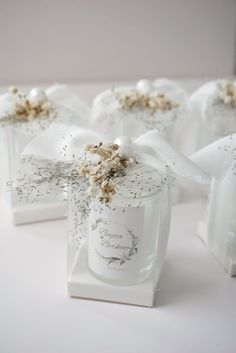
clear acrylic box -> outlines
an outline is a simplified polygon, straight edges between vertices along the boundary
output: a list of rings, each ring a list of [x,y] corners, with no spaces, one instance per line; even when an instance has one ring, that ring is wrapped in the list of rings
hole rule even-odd
[[[6,190],[6,184],[9,183],[10,187],[10,193],[5,193],[12,209],[13,219],[15,224],[19,224],[53,219],[65,217],[66,211],[66,191],[56,182],[53,192],[47,188],[46,183],[38,184],[33,192],[27,193],[27,182],[31,177],[35,176],[35,172],[34,168],[30,169],[29,164],[23,162],[22,156],[27,148],[34,142],[35,149],[38,150],[38,136],[46,130],[53,122],[64,123],[66,127],[72,124],[83,126],[88,124],[90,113],[89,107],[66,86],[56,84],[44,90],[40,88],[34,88],[26,94],[20,92],[14,87],[10,88],[9,92],[0,96],[0,125],[2,138],[1,141],[1,161],[4,166],[1,178],[1,182],[2,188]],[[25,186],[23,182],[25,178]]]
[[[170,144],[178,150],[182,149],[183,135],[184,127],[186,123],[186,116],[188,111],[187,96],[186,92],[175,82],[167,79],[158,79],[154,81],[144,80],[138,81],[136,85],[131,87],[118,87],[103,92],[96,96],[92,105],[92,120],[94,127],[110,137],[125,136],[135,138],[150,130],[157,130],[165,137]],[[156,94],[161,94],[173,107],[169,109],[159,109],[153,112],[146,106],[134,106],[130,108],[123,107],[116,95],[118,94],[128,96],[133,93],[142,96],[147,99]]]
[[[204,216],[198,225],[198,234],[226,271],[232,276],[236,276],[236,230],[235,211],[236,189],[235,157],[236,145],[236,134],[232,134],[209,145],[192,155],[191,159],[212,177],[210,188],[208,195],[208,199],[204,201]]]
[[[236,95],[236,83],[224,80],[219,80],[206,83],[195,91],[190,98],[190,111],[194,127],[194,150],[196,151],[210,144],[219,139],[236,132],[236,107],[231,100],[235,99],[234,95]],[[228,84],[230,91],[226,89]]]
[[[169,188],[165,186],[155,192],[136,199],[129,197],[116,196],[109,206],[102,204],[98,201],[94,201],[90,206],[89,214],[85,222],[81,221],[79,206],[81,197],[75,189],[68,190],[69,207],[68,216],[68,232],[67,243],[68,265],[68,295],[75,297],[109,301],[146,306],[153,306],[158,281],[163,264],[168,240],[170,216]],[[82,227],[77,225],[82,222]]]
[[[33,134],[32,132],[20,129],[13,126],[7,126],[2,129],[2,133],[5,143],[2,145],[5,162],[4,174],[2,184],[6,186],[7,182],[14,181],[14,182],[10,187],[10,191],[6,191],[5,195],[11,207],[14,224],[20,224],[60,218],[65,217],[66,211],[66,203],[64,200],[65,196],[64,192],[55,192],[55,194],[42,197],[34,204],[19,195],[17,191],[17,179],[23,177],[25,170],[25,166],[22,164],[21,157],[22,152],[29,142],[33,140],[40,132],[37,134]]]

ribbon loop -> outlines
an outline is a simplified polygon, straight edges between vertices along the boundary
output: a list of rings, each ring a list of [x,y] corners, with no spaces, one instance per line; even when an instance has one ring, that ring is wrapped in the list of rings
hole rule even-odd
[[[175,174],[194,181],[204,183],[209,183],[209,176],[204,172],[195,164],[183,155],[170,146],[160,135],[157,131],[149,131],[132,142],[121,148],[122,153],[133,154],[139,163],[147,165],[155,169],[164,171],[166,166]],[[55,123],[46,131],[27,145],[22,155],[31,155],[39,158],[42,157],[46,159],[67,162],[80,158],[83,147],[87,144],[93,144],[101,142],[104,140],[103,136],[91,130],[75,126],[70,126],[63,124]]]

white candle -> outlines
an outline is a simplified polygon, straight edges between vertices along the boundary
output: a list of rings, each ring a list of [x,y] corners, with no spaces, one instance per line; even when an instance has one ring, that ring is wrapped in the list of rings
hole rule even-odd
[[[131,198],[120,197],[115,198],[108,207],[95,202],[92,207],[89,219],[88,230],[88,265],[93,274],[101,280],[115,284],[132,284],[140,282],[144,280],[152,273],[156,249],[157,237],[161,236],[158,232],[158,227],[160,223],[162,201],[161,196],[161,191],[155,193],[135,200]]]

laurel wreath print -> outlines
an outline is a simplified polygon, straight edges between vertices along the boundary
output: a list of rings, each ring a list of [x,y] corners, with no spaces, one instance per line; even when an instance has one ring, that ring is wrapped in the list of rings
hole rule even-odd
[[[130,229],[122,224],[118,223],[116,223],[126,228],[127,232],[129,235],[131,239],[131,246],[129,250],[123,252],[121,256],[119,257],[110,256],[106,256],[102,255],[99,251],[95,250],[100,258],[104,260],[107,264],[108,265],[118,263],[116,264],[122,265],[131,260],[134,255],[138,253],[138,237],[135,236],[133,230]],[[101,218],[95,219],[95,223],[91,224],[91,229],[92,231],[96,230],[99,224],[100,223],[107,224],[105,225],[109,224],[109,221],[107,221]]]

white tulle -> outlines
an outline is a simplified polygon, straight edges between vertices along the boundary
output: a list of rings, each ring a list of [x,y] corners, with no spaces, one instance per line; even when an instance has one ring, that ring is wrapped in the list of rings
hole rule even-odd
[[[83,146],[89,143],[96,143],[104,141],[104,136],[93,131],[75,126],[70,126],[60,123],[55,123],[50,126],[50,128],[28,144],[23,152],[23,156],[29,155],[39,158],[61,161],[71,161],[81,156],[81,153]],[[153,169],[153,159],[151,163],[144,155],[154,156],[157,162],[157,169],[160,169],[160,162],[171,169],[174,174],[191,179],[197,182],[209,182],[209,178],[204,172],[185,156],[178,152],[173,148],[164,140],[157,131],[149,131],[138,138],[133,140],[131,147],[133,149],[133,153],[137,158],[141,164],[147,165],[150,163]]]
[[[220,80],[207,83],[198,89],[190,98],[191,114],[202,121],[202,129],[208,129],[213,133],[218,135],[217,138],[223,137],[236,132],[236,109],[230,105],[225,104],[218,99],[220,85],[224,84],[224,80]],[[208,143],[212,142],[209,139]]]
[[[213,177],[209,199],[205,214],[205,220],[203,220],[204,229],[204,233],[199,235],[203,237],[209,248],[230,275],[236,275],[236,225],[235,210],[236,188],[236,133],[216,141],[192,155],[191,159],[207,173]]]
[[[65,85],[56,84],[45,90],[45,94],[49,103],[52,103],[56,111],[56,120],[60,122],[64,122],[68,124],[77,124],[81,126],[88,126],[90,122],[90,108],[75,94]],[[33,135],[39,134],[44,130],[49,127],[53,120],[46,117],[36,118],[32,120],[23,122],[15,122],[10,124],[16,129],[19,129],[23,132]],[[17,95],[7,93],[0,96],[0,122],[8,115],[14,114],[15,103],[16,104],[18,100]],[[30,97],[30,91],[29,94]]]
[[[114,138],[120,135],[126,135],[134,138],[139,136],[149,130],[155,129],[168,138],[172,142],[177,137],[172,135],[174,131],[166,131],[184,118],[187,110],[187,95],[177,83],[166,79],[160,79],[152,82],[147,80],[140,80],[135,87],[119,87],[105,91],[96,96],[93,102],[91,114],[92,124],[97,130],[108,136]],[[131,90],[136,90],[147,94],[155,92],[164,93],[169,100],[179,104],[179,106],[174,108],[169,111],[159,111],[152,114],[146,109],[134,109],[127,111],[122,108],[116,97],[114,92],[128,93]]]
[[[226,174],[230,173],[234,175],[236,171],[232,167],[235,161],[236,155],[236,134],[233,134],[218,140],[215,142],[205,147],[193,154],[190,158],[195,163],[203,170],[209,175],[213,176],[215,178],[223,178]]]

